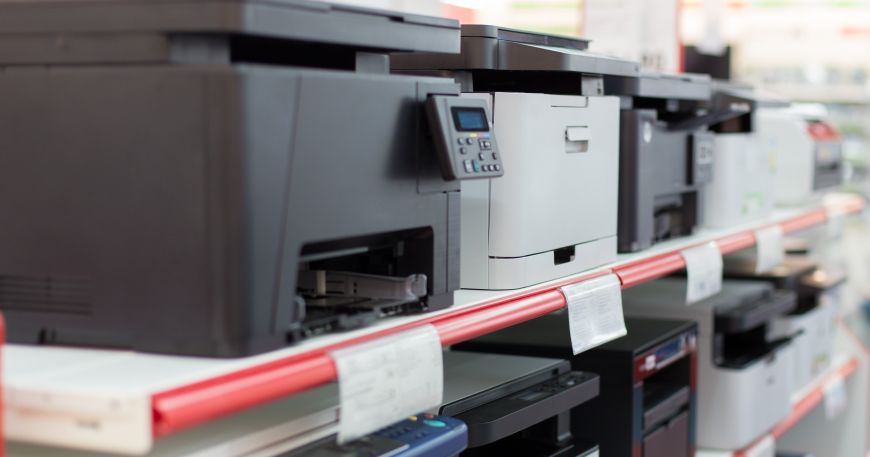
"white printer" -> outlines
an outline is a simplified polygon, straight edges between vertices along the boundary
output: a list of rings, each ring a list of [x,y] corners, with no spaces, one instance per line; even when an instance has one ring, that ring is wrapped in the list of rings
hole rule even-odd
[[[842,184],[844,167],[841,136],[835,127],[825,120],[824,115],[805,113],[795,108],[763,108],[758,110],[758,139],[760,146],[773,156],[774,170],[775,202],[779,205],[787,206],[807,203],[820,191],[837,187]]]
[[[774,193],[773,175],[773,155],[757,145],[756,97],[751,86],[730,82],[715,81],[713,87],[714,92],[711,104],[713,109],[730,109],[746,111],[745,114],[712,126],[715,133],[714,146],[714,167],[712,180],[702,191],[702,225],[714,228],[726,228],[764,218],[772,213]]]
[[[766,283],[754,281],[724,281],[720,294],[690,306],[685,305],[686,280],[666,278],[626,290],[623,294],[623,304],[628,315],[652,318],[695,320],[698,324],[698,397],[697,442],[699,447],[726,450],[742,449],[760,437],[790,412],[794,355],[790,338],[768,339],[767,328],[772,320],[793,310],[796,305],[796,294],[791,291],[781,291]]]
[[[462,183],[461,287],[475,289],[516,289],[569,275],[613,261],[616,254],[619,141],[619,98],[603,95],[604,75],[629,76],[638,75],[637,63],[589,53],[585,40],[527,32],[486,25],[463,25],[460,55],[424,53],[394,55],[391,60],[393,71],[430,73],[453,76],[462,86],[463,96],[484,98],[492,107],[494,131],[509,169],[498,182]]]

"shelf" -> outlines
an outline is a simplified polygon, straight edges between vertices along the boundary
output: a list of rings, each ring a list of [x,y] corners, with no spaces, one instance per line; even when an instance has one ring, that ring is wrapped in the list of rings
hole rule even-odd
[[[24,440],[26,430],[41,422],[38,414],[9,415],[9,407],[49,413],[58,403],[112,405],[121,401],[150,406],[122,411],[129,424],[148,424],[119,431],[81,431],[68,424],[55,424],[56,429],[40,428],[40,440],[47,436],[60,441],[46,444],[86,446],[81,439],[69,444],[63,441],[68,433],[88,436],[90,441],[109,449],[150,445],[150,440],[171,434],[225,415],[336,380],[335,367],[328,352],[426,324],[434,325],[445,347],[556,311],[566,306],[560,287],[610,273],[618,274],[624,289],[684,269],[681,250],[715,240],[724,254],[755,245],[755,229],[779,224],[785,233],[792,233],[825,223],[830,215],[860,212],[864,207],[864,200],[856,196],[840,195],[811,206],[778,211],[769,219],[726,230],[702,230],[691,236],[661,243],[644,252],[620,255],[614,263],[597,269],[517,291],[456,291],[454,307],[422,315],[389,318],[363,329],[321,336],[281,350],[242,359],[212,359],[156,355],[119,351],[11,345],[5,346],[3,378],[7,400],[7,437]]]
[[[776,440],[780,438],[824,401],[824,386],[837,378],[846,379],[854,373],[859,365],[859,360],[855,358],[842,357],[838,362],[834,363],[831,369],[792,399],[792,408],[789,414],[766,434],[744,449],[732,452],[716,450],[699,450],[696,457],[747,457],[753,455],[751,451],[755,446],[771,439]]]

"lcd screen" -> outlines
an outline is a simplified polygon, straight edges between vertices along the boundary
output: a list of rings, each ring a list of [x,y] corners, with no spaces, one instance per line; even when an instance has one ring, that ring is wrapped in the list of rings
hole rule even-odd
[[[453,107],[451,110],[456,130],[461,131],[489,131],[489,127],[484,108]]]

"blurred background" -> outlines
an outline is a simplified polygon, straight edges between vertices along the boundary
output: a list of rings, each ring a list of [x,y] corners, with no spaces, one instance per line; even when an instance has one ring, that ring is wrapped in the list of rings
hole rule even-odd
[[[847,176],[852,188],[870,196],[870,186],[866,185],[870,160],[870,81],[870,0],[340,0],[345,3],[451,17],[465,23],[486,23],[591,39],[593,51],[634,59],[651,71],[698,71],[703,69],[717,77],[734,79],[751,83],[767,94],[807,104],[806,109],[826,111],[845,138],[844,150],[850,165]]]

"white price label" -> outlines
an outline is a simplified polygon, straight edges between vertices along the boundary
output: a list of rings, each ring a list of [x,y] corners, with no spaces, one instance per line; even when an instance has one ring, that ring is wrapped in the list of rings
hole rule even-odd
[[[684,250],[680,253],[685,260],[687,273],[687,284],[686,303],[691,304],[712,296],[720,292],[722,287],[723,263],[721,252],[716,242],[711,242]]]
[[[755,231],[756,245],[756,256],[755,273],[763,273],[769,271],[783,262],[784,258],[783,231],[780,225],[769,226]]]
[[[339,443],[347,442],[364,436],[407,417],[438,406],[443,402],[443,352],[438,334],[434,327],[428,325],[351,347],[337,350],[331,353],[337,367],[340,399],[340,416],[338,434]]]
[[[775,457],[776,453],[775,438],[771,435],[767,435],[744,452],[745,457]]]
[[[835,378],[825,383],[823,387],[825,412],[828,419],[834,419],[845,411],[847,404],[847,393],[844,379],[840,376],[836,376]]]
[[[616,274],[610,274],[560,288],[566,299],[569,319],[569,328],[573,353],[577,354],[625,335],[627,334],[623,313],[620,281]]]

